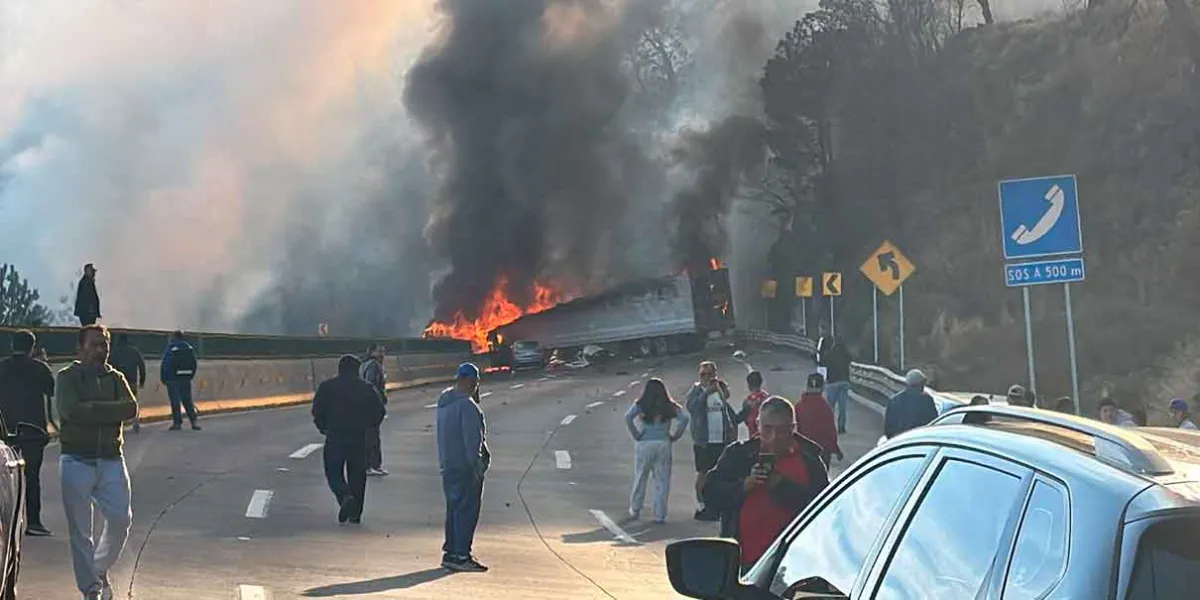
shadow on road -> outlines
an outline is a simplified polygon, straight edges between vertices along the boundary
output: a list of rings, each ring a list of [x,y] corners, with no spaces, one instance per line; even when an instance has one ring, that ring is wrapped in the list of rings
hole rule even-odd
[[[363,595],[402,589],[408,589],[432,582],[452,574],[448,570],[441,568],[432,568],[407,574],[362,581],[338,584],[308,589],[303,593],[303,597],[336,597],[352,595]]]

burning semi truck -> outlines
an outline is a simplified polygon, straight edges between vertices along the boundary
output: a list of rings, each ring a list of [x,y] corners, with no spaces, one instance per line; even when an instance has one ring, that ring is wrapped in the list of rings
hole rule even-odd
[[[489,332],[489,344],[493,349],[493,364],[512,363],[514,347],[537,347],[543,352],[558,351],[561,355],[572,356],[585,348],[594,349],[598,347],[615,356],[637,356],[660,355],[694,351],[702,348],[707,340],[733,334],[735,324],[728,268],[699,269],[695,275],[686,274],[630,282],[593,295],[574,299],[542,311],[526,315]]]

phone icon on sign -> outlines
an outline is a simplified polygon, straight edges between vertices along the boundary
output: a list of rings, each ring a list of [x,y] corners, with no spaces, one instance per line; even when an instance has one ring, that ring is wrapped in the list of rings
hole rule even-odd
[[[1064,211],[1066,203],[1066,195],[1059,185],[1055,185],[1045,194],[1045,199],[1050,202],[1050,207],[1046,212],[1031,229],[1027,229],[1024,225],[1020,225],[1011,236],[1016,244],[1025,245],[1035,242],[1045,236],[1056,224]]]

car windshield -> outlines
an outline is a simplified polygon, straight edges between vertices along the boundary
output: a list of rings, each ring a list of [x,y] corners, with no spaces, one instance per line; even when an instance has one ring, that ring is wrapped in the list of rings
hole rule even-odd
[[[1200,517],[1171,519],[1161,522],[1149,528],[1140,540],[1133,577],[1126,600],[1181,600],[1195,598],[1200,586],[1200,533]]]

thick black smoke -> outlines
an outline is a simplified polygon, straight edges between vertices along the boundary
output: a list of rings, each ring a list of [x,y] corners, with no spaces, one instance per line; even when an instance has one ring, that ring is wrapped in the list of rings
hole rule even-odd
[[[426,235],[436,255],[449,260],[452,271],[434,287],[435,319],[446,320],[458,311],[475,318],[488,293],[502,277],[508,281],[507,294],[519,303],[529,301],[533,283],[543,279],[576,291],[611,272],[625,241],[621,221],[647,163],[619,120],[629,84],[621,68],[622,55],[613,3],[603,0],[444,0],[440,6],[447,23],[443,35],[409,71],[405,93],[406,107],[427,132],[434,151],[434,167],[440,183],[432,201]]]
[[[765,127],[756,119],[744,116],[732,116],[706,130],[685,132],[674,154],[676,163],[695,174],[694,182],[676,194],[671,203],[674,229],[671,242],[674,258],[681,267],[696,267],[724,254],[729,244],[724,222],[732,201],[745,176],[765,164]]]

